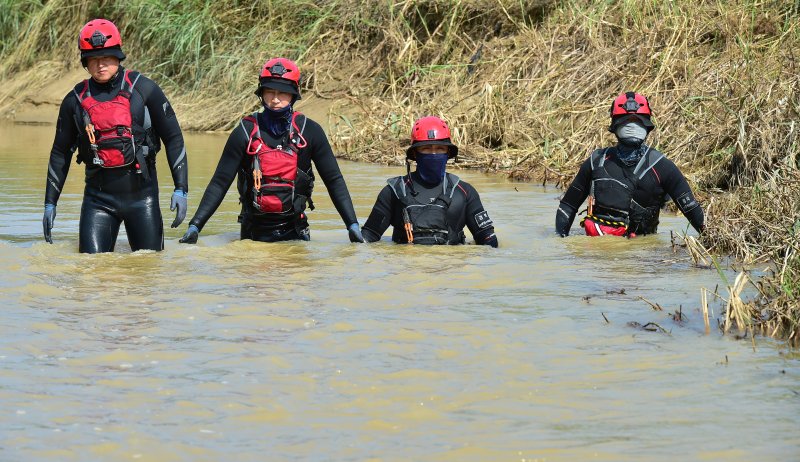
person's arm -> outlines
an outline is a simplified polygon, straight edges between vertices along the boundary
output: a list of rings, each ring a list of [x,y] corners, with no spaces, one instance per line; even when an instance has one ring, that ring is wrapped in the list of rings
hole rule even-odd
[[[166,151],[167,161],[171,171],[174,185],[176,191],[181,190],[184,194],[188,192],[188,161],[183,136],[175,112],[163,92],[157,84],[144,76],[140,76],[135,88],[142,96],[144,103],[148,109],[154,130],[162,141]]]
[[[214,213],[220,205],[232,183],[241,165],[248,140],[248,136],[238,123],[229,136],[215,171],[205,191],[194,216],[190,221],[190,226],[195,226],[199,232]]]
[[[458,186],[461,192],[465,194],[465,198],[466,204],[465,208],[466,216],[466,224],[472,235],[477,245],[489,245],[495,248],[499,246],[493,225],[493,222],[484,208],[481,201],[478,193],[472,185],[461,181]],[[456,194],[460,193],[457,190]]]
[[[556,213],[555,226],[556,233],[563,237],[567,236],[577,213],[581,205],[589,195],[591,184],[591,168],[590,159],[587,159],[581,166],[576,176],[573,180],[560,202],[558,209]]]
[[[347,228],[358,223],[349,191],[325,133],[321,126],[312,120],[308,118],[304,132],[304,136],[309,142],[310,157],[326,187],[333,203]]]
[[[667,159],[665,159],[656,167],[659,171],[661,178],[663,190],[672,197],[675,204],[687,219],[695,230],[702,232],[704,228],[704,214],[702,208],[699,203],[695,198],[687,181],[675,164]]]
[[[51,149],[47,175],[45,199],[45,204],[56,205],[59,199],[68,174],[78,138],[78,130],[75,119],[77,108],[77,98],[70,92],[64,99],[60,107],[53,144]]]
[[[45,199],[43,219],[43,234],[46,242],[53,244],[51,232],[56,218],[56,206],[61,194],[70,167],[78,136],[78,128],[74,119],[77,114],[77,99],[70,93],[63,100],[59,110],[55,136],[48,163],[48,169],[46,178]]]
[[[392,212],[392,206],[394,194],[388,185],[382,189],[368,218],[362,229],[363,236],[366,242],[375,242],[379,240],[391,224]]]

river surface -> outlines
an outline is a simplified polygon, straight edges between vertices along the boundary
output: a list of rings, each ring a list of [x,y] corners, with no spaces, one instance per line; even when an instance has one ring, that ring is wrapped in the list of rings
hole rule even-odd
[[[235,186],[193,246],[177,244],[214,169],[227,135],[189,134],[190,214],[179,229],[167,229],[166,251],[130,253],[123,231],[114,254],[79,255],[77,237],[83,178],[82,167],[74,164],[58,207],[53,246],[40,238],[46,168],[54,127],[7,125],[0,126],[0,444],[0,461],[103,461],[422,460],[483,461],[800,460],[800,360],[779,343],[757,338],[755,343],[721,336],[717,328],[705,336],[699,305],[701,288],[722,284],[717,271],[693,267],[683,252],[672,253],[669,230],[685,230],[686,220],[665,213],[658,235],[628,240],[615,238],[555,237],[552,231],[559,190],[472,172],[456,172],[476,187],[496,226],[501,248],[396,246],[387,240],[373,245],[352,245],[320,181],[315,196],[311,242],[267,244],[239,240]],[[386,178],[402,173],[402,168],[340,162],[362,224]],[[159,161],[162,211],[168,224],[171,183],[162,152]],[[720,318],[720,303],[713,303],[713,318]],[[656,312],[640,296],[665,308]]]

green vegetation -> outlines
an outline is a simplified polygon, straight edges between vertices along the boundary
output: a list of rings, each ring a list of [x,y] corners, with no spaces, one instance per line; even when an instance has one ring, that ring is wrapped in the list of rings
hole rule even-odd
[[[141,70],[166,87],[186,128],[223,129],[256,106],[251,94],[261,62],[278,54],[298,60],[305,76],[304,91],[333,102],[331,138],[343,157],[389,163],[401,162],[408,128],[416,117],[430,113],[445,117],[455,129],[455,141],[462,146],[461,166],[498,170],[520,179],[542,179],[563,186],[591,149],[612,141],[606,131],[609,101],[620,91],[634,89],[650,97],[658,128],[652,141],[675,161],[706,199],[709,227],[703,243],[717,253],[730,253],[747,262],[768,258],[776,274],[759,282],[760,296],[751,303],[753,321],[775,335],[800,338],[800,289],[798,171],[799,90],[800,2],[780,0],[635,0],[613,1],[567,0],[432,0],[220,1],[135,0],[128,2],[0,0],[0,78],[34,83],[55,70],[79,66],[75,44],[78,28],[91,17],[109,17],[121,28],[130,66]],[[0,106],[9,105],[16,85],[9,85],[0,96]]]

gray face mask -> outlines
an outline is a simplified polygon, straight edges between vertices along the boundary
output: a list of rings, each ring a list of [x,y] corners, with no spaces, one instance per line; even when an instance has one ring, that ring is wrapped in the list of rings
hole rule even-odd
[[[624,144],[637,146],[643,143],[648,134],[646,127],[638,121],[630,121],[621,125],[615,130],[615,134],[618,140]]]

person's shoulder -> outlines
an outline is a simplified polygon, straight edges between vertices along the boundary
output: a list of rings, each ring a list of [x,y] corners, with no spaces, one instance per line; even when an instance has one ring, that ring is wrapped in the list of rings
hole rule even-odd
[[[659,163],[665,166],[669,166],[677,168],[674,162],[661,151],[658,149],[653,147],[649,147],[648,153],[651,161]]]
[[[63,102],[67,102],[74,99],[77,103],[76,95],[80,95],[83,91],[85,87],[84,81],[81,81],[72,88],[65,94],[63,98]]]
[[[407,176],[401,175],[403,176],[394,176],[386,179],[386,184],[382,190],[381,189],[381,194],[391,194],[399,198],[406,194],[409,182]]]
[[[301,111],[295,111],[295,123],[298,129],[302,130],[304,133],[309,132],[324,132],[324,130],[320,124],[305,114]]]
[[[84,79],[75,84],[64,96],[61,103],[61,107],[68,106],[74,106],[80,104],[79,98],[84,92],[86,88],[88,80]]]
[[[594,159],[599,158],[602,156],[607,156],[616,152],[615,147],[613,146],[602,146],[591,150],[586,158],[586,162],[590,162]]]
[[[477,191],[473,185],[457,176],[453,174],[448,172],[447,175],[449,176],[448,180],[452,182],[452,186],[454,189],[454,194],[460,193],[466,197],[470,197],[476,195]]]
[[[88,83],[88,79],[83,79],[79,81],[78,81],[68,93],[67,96],[71,95],[73,92],[77,92],[79,94],[87,87]]]
[[[251,124],[258,123],[259,112],[252,112],[243,115],[240,120],[242,123]]]
[[[138,71],[127,69],[128,74],[127,77],[130,85],[133,85],[133,89],[144,97],[149,97],[154,95],[163,94],[163,91],[156,82]]]
[[[141,85],[151,85],[158,86],[154,81],[139,71],[132,69],[126,69],[128,79],[131,83],[135,83],[136,86]]]
[[[65,95],[64,100],[66,100],[70,98],[74,99],[76,95],[80,95],[87,89],[88,83],[88,79],[84,79],[77,82]]]
[[[258,124],[258,112],[254,112],[243,115],[235,125],[231,131],[231,137],[235,136],[242,135],[244,140],[249,140],[254,133],[254,129]]]

